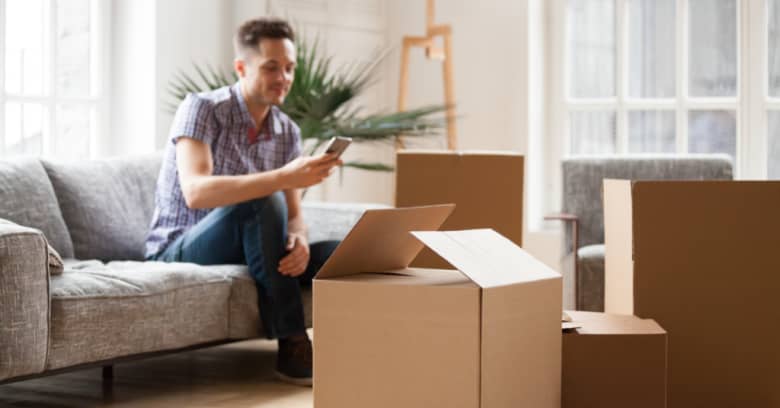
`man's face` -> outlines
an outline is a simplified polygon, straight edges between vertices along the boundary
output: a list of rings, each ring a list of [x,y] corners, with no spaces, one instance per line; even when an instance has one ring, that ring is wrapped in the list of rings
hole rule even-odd
[[[294,77],[294,71],[296,63],[296,52],[294,43],[288,39],[262,39],[259,44],[259,52],[249,52],[242,58],[236,59],[234,65],[242,83],[242,88],[249,99],[256,104],[271,105],[278,105],[282,104],[291,87]]]

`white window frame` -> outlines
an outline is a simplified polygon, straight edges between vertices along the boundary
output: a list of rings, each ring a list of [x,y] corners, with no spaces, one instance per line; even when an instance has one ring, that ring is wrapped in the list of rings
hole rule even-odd
[[[607,109],[616,111],[617,137],[616,152],[627,153],[628,137],[627,118],[630,111],[667,109],[676,111],[676,153],[683,153],[687,151],[689,131],[688,126],[688,110],[736,110],[736,163],[735,172],[737,176],[756,177],[766,176],[766,157],[758,164],[755,146],[765,146],[765,136],[762,141],[760,135],[767,131],[757,132],[760,123],[765,127],[766,119],[758,123],[752,115],[755,111],[748,108],[756,103],[755,93],[756,81],[766,83],[766,34],[760,35],[762,28],[766,33],[766,24],[750,24],[751,21],[762,21],[762,8],[766,1],[737,0],[739,16],[737,23],[738,63],[738,83],[737,96],[732,98],[690,98],[687,91],[688,71],[688,0],[678,0],[676,14],[676,99],[635,100],[627,97],[626,82],[628,66],[626,41],[627,37],[627,0],[616,0],[616,97],[612,98],[586,100],[568,98],[568,61],[566,23],[566,0],[553,0],[552,5],[552,39],[553,43],[551,60],[552,72],[557,81],[551,81],[551,116],[548,121],[551,134],[556,135],[551,142],[551,151],[554,155],[548,162],[555,166],[560,166],[560,159],[569,155],[570,148],[569,127],[569,112],[573,110],[598,110]],[[757,47],[756,36],[763,40],[763,47]],[[764,72],[761,76],[756,71],[762,68]]]
[[[750,84],[749,115],[745,129],[752,136],[747,140],[748,144],[746,148],[750,156],[744,158],[747,163],[746,174],[751,178],[765,179],[768,175],[768,159],[767,155],[768,139],[768,111],[780,111],[780,97],[773,98],[769,96],[768,37],[768,28],[769,16],[768,9],[770,0],[762,0],[758,1],[748,1],[749,5],[748,13],[750,17],[748,39],[745,45],[751,61],[758,61],[745,69],[746,77],[742,79]]]
[[[58,157],[53,147],[53,138],[57,137],[56,109],[59,104],[68,103],[84,104],[93,108],[92,128],[90,130],[89,158],[95,158],[108,151],[109,142],[107,138],[110,119],[109,96],[110,17],[111,13],[109,0],[91,0],[92,14],[95,18],[89,23],[94,24],[94,33],[91,37],[90,51],[92,52],[91,71],[94,75],[90,78],[94,93],[88,97],[65,97],[57,94],[56,79],[56,59],[57,45],[56,36],[57,18],[55,6],[57,1],[68,1],[66,0],[45,0],[44,17],[48,23],[45,27],[47,40],[45,46],[48,50],[44,63],[53,68],[44,73],[48,76],[48,87],[44,88],[45,94],[41,96],[17,95],[5,93],[5,67],[6,43],[5,38],[6,0],[0,0],[0,54],[0,156],[5,152],[5,107],[7,102],[30,103],[42,104],[46,109],[41,156],[65,160],[84,159]]]

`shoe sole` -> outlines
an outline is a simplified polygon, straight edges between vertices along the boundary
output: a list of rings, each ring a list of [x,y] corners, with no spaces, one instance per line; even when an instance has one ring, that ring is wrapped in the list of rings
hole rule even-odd
[[[295,385],[306,387],[313,387],[313,382],[312,378],[297,378],[288,376],[280,372],[275,371],[276,378],[284,382]]]

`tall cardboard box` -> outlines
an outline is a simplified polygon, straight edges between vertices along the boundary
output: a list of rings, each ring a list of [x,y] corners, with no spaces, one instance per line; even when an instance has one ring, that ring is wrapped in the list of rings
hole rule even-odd
[[[560,407],[561,317],[561,279],[559,275],[492,230],[408,232],[442,223],[452,207],[368,210],[319,272],[314,282],[314,406],[318,408],[398,408],[430,407],[465,408],[524,407],[544,408]],[[409,264],[423,247],[423,243],[452,263],[458,270],[409,268]]]
[[[606,307],[608,312],[631,313],[656,320],[669,334],[668,407],[780,407],[780,310],[777,299],[780,288],[780,257],[778,251],[780,224],[780,182],[716,181],[676,181],[654,182],[606,180],[604,186],[606,257]]]
[[[502,152],[462,152],[419,150],[407,150],[398,152],[396,170],[396,206],[401,207],[454,203],[458,206],[442,227],[441,230],[456,230],[480,228],[492,228],[522,248],[524,157],[518,153]],[[449,268],[449,263],[425,247],[412,266],[438,268]]]
[[[562,408],[626,408],[666,408],[666,368],[667,342],[666,333],[655,321],[634,316],[588,312],[566,311],[578,328],[563,333],[562,384]]]

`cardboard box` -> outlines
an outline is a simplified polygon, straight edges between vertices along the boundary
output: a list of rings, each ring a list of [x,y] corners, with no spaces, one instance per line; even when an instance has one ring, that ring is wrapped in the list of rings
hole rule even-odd
[[[561,279],[559,275],[492,230],[408,232],[423,229],[436,229],[451,211],[452,206],[367,211],[320,271],[314,281],[314,406],[318,408],[446,407],[451,408],[536,407],[560,407],[561,317]],[[408,267],[424,245],[428,246],[453,264],[458,270],[424,269]]]
[[[562,385],[562,408],[587,408],[591,407],[608,408],[666,408],[666,360],[667,344],[666,333],[655,321],[631,316],[588,312],[566,311],[578,328],[563,333]]]
[[[466,152],[407,150],[398,152],[396,170],[396,206],[400,207],[455,203],[456,210],[443,226],[441,230],[458,230],[480,228],[492,228],[522,248],[524,159],[521,154],[502,152]],[[426,247],[411,265],[419,267],[449,268],[449,264]]]
[[[604,185],[606,256],[606,311],[631,314],[656,320],[668,333],[668,405],[673,408],[702,407],[780,407],[780,354],[776,351],[780,340],[780,308],[776,302],[780,289],[780,257],[778,251],[780,224],[780,182],[716,181],[629,181],[607,180]]]

